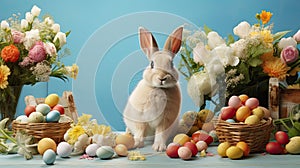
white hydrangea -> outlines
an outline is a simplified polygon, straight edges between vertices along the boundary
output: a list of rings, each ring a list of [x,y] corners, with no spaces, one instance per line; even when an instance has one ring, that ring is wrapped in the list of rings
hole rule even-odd
[[[244,21],[240,23],[235,27],[234,28],[233,30],[234,34],[243,39],[244,38],[246,38],[249,34],[251,30],[251,26],[248,22]]]

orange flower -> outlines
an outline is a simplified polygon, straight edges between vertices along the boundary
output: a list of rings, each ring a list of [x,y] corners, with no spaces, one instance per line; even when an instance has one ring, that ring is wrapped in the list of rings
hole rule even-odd
[[[262,10],[261,14],[260,12],[260,18],[263,24],[265,24],[269,22],[273,14],[270,12],[266,12],[265,10]]]
[[[14,45],[12,44],[7,46],[6,46],[2,49],[1,54],[2,59],[6,62],[15,62],[19,59],[20,53],[19,49]]]
[[[282,62],[280,58],[275,57],[267,59],[262,65],[263,67],[263,72],[268,74],[271,77],[275,77],[279,79],[280,80],[284,80],[288,74],[287,75],[287,71],[291,68],[286,65],[286,64]]]

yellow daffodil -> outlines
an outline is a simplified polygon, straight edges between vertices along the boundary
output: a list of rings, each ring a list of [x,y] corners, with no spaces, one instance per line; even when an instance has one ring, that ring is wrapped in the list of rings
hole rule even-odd
[[[83,126],[88,124],[92,116],[93,115],[84,114],[83,112],[82,116],[78,117],[78,125],[79,125]]]
[[[96,134],[105,135],[111,132],[111,127],[110,126],[102,125],[95,125],[91,128],[92,130],[92,134]]]
[[[66,66],[65,68],[67,72],[67,75],[72,78],[75,79],[76,79],[78,74],[79,68],[76,64],[71,65],[73,66]]]
[[[9,84],[7,80],[8,80],[8,76],[10,75],[10,69],[5,65],[0,65],[0,87],[1,89],[5,89],[8,85]]]
[[[287,71],[291,68],[286,65],[286,64],[282,62],[280,58],[274,57],[272,58],[274,59],[270,59],[264,62],[263,65],[263,72],[267,74],[271,77],[275,77],[279,79],[279,80],[283,80],[288,76]]]
[[[268,12],[264,10],[262,10],[262,11],[259,16],[260,16],[260,18],[263,24],[267,24],[270,20],[273,14],[270,12]]]
[[[69,139],[68,142],[69,144],[73,144],[77,141],[79,136],[85,133],[85,131],[83,127],[79,125],[77,125],[73,127],[68,131],[68,135]]]

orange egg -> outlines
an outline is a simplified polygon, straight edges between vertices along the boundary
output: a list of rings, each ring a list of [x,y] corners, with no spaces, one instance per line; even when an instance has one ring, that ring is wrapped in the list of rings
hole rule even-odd
[[[246,142],[242,141],[241,141],[237,143],[236,146],[243,150],[243,154],[244,156],[248,156],[250,152],[250,148]]]
[[[236,120],[241,121],[239,122],[243,122],[247,117],[251,115],[251,111],[249,107],[247,106],[243,106],[239,108],[236,112]]]
[[[240,95],[239,96],[239,97],[243,105],[245,105],[246,100],[249,98],[248,95],[244,94]]]

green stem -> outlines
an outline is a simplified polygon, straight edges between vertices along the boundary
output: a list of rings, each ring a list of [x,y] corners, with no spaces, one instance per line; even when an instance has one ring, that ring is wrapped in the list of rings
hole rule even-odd
[[[189,65],[188,62],[184,56],[184,55],[181,54],[181,57],[184,62],[185,65],[189,73],[189,76],[192,76],[193,73],[192,70]]]
[[[13,138],[6,134],[6,132],[2,129],[0,129],[0,132],[3,136],[4,134],[4,137],[12,142],[12,143],[17,144],[17,141]]]
[[[280,120],[280,121],[285,128],[289,131],[290,131],[290,129],[286,124],[286,123],[282,121],[284,120]]]

